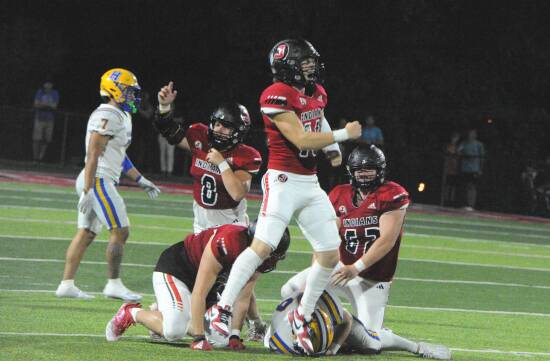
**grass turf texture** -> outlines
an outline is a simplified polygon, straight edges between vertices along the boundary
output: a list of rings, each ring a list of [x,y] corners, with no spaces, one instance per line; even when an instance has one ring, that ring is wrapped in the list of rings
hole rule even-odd
[[[410,212],[407,218],[397,274],[393,286],[384,324],[398,334],[412,339],[445,344],[453,348],[453,360],[550,360],[550,225],[520,222],[487,220],[453,216],[426,215]],[[213,353],[191,352],[186,346],[189,340],[177,345],[154,344],[148,341],[146,330],[140,326],[131,328],[120,342],[109,343],[103,338],[104,326],[122,302],[101,297],[88,301],[56,298],[53,293],[62,275],[65,250],[75,231],[77,198],[71,188],[0,182],[0,352],[4,360],[120,360],[135,359],[162,360],[187,358],[192,360],[279,359],[284,357],[269,353],[256,343],[247,343],[247,350],[239,353],[224,351]],[[149,201],[144,192],[122,191],[131,221],[131,234],[125,253],[122,277],[129,288],[144,293],[144,305],[153,302],[151,272],[159,254],[165,247],[182,239],[192,228],[191,196],[162,194],[157,201]],[[291,273],[305,268],[310,262],[309,245],[296,226],[292,225],[291,251],[275,272],[262,277],[256,292],[265,321],[278,300],[279,289]],[[103,231],[89,249],[75,281],[84,291],[101,292],[106,274],[104,254],[108,233]],[[376,356],[337,356],[344,359],[410,360],[416,357],[403,352],[385,352]],[[251,201],[248,207],[252,218],[257,212],[259,203]]]

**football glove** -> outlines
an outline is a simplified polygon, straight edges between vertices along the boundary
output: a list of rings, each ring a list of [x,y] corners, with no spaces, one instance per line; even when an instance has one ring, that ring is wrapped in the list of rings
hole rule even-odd
[[[90,212],[93,208],[93,201],[94,201],[93,197],[93,192],[89,190],[87,191],[89,192],[82,192],[78,203],[78,209],[81,213],[86,214]]]
[[[147,192],[150,199],[154,199],[158,197],[158,196],[161,192],[160,189],[147,179],[145,177],[141,176],[137,181],[138,185],[146,192]]]

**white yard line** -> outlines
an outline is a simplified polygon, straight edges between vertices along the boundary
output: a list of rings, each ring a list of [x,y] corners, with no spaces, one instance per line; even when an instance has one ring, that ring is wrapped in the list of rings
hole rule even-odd
[[[440,312],[450,312],[471,313],[475,313],[497,315],[522,316],[545,317],[550,317],[550,314],[544,313],[534,313],[528,312],[508,311],[486,310],[453,308],[433,307],[407,306],[392,305],[387,306],[391,308],[402,309],[408,309],[421,311]],[[39,289],[35,290],[19,289],[0,289],[0,292],[27,293],[41,293],[54,294],[55,290],[47,290]],[[256,298],[261,302],[280,303],[279,299]],[[102,292],[86,292],[95,295],[102,296]],[[141,295],[151,297],[155,295],[149,294],[142,293]],[[347,302],[343,302],[344,305],[349,306],[351,305]]]
[[[487,286],[510,287],[532,288],[541,289],[550,289],[550,286],[509,283],[505,283],[486,281],[455,280],[437,279],[412,278],[408,277],[395,277],[395,281],[419,282],[449,284],[483,285]],[[0,260],[6,261],[10,261],[54,263],[64,263],[64,260],[60,259],[25,258],[11,257],[0,257]],[[151,265],[128,263],[122,263],[122,266],[148,268],[152,269],[156,266],[151,264]],[[295,275],[299,271],[289,270],[275,270],[271,273],[276,274]],[[107,265],[107,263],[103,261],[82,261],[83,264],[103,265]]]

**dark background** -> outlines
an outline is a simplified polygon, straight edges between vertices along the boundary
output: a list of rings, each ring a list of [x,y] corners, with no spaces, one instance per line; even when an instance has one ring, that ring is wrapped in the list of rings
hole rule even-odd
[[[218,102],[235,99],[247,106],[253,116],[255,129],[261,129],[258,101],[259,94],[271,81],[267,60],[267,53],[276,41],[291,37],[302,37],[311,41],[320,53],[327,68],[325,86],[330,97],[326,115],[334,127],[340,118],[361,119],[371,113],[384,133],[391,177],[407,187],[417,202],[439,203],[444,145],[454,129],[463,133],[470,127],[475,127],[488,152],[486,169],[480,185],[478,208],[503,211],[519,211],[520,172],[528,161],[539,162],[549,154],[550,117],[548,111],[550,91],[550,1],[423,1],[419,0],[375,1],[202,1],[0,1],[0,104],[16,109],[31,108],[34,94],[44,81],[51,79],[62,98],[58,109],[84,115],[69,125],[69,138],[75,140],[72,159],[82,158],[86,117],[98,104],[99,77],[111,67],[126,67],[137,75],[141,86],[155,95],[159,87],[173,79],[179,92],[177,107],[186,119],[204,121]],[[3,116],[0,158],[28,159],[32,126],[26,117]],[[153,171],[157,170],[154,160],[144,158],[135,162],[138,167]],[[133,143],[132,148],[142,147],[153,152],[156,142]],[[249,143],[262,148],[261,138],[254,132]],[[415,191],[420,180],[426,182],[426,192]],[[58,158],[54,144],[48,158],[53,162]],[[56,127],[57,144],[61,127]]]

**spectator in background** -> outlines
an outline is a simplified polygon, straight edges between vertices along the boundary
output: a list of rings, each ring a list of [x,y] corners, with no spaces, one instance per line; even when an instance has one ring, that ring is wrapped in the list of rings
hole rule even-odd
[[[474,129],[470,129],[466,139],[458,146],[458,153],[461,157],[460,172],[463,193],[465,196],[465,210],[470,211],[474,210],[477,196],[477,184],[482,173],[485,154],[485,151],[483,143],[477,140],[477,131]]]
[[[43,85],[36,93],[34,99],[34,106],[35,111],[33,135],[33,161],[39,162],[43,160],[48,145],[52,140],[55,118],[55,111],[59,102],[59,94],[57,90],[53,89],[53,83],[47,80]]]
[[[537,177],[538,172],[532,163],[528,163],[524,169],[521,174],[521,184],[520,201],[522,208],[523,213],[530,215],[535,215],[537,207],[537,193],[535,185],[535,181]]]
[[[458,143],[461,135],[457,132],[453,132],[449,143],[445,146],[444,153],[443,180],[442,197],[441,205],[449,205],[456,206],[456,187],[458,183],[459,168],[459,164]]]
[[[369,145],[373,144],[379,147],[383,147],[384,143],[383,133],[381,129],[375,125],[375,121],[374,117],[369,115],[365,121],[365,125],[363,128],[361,137],[356,141],[360,144],[364,144]]]

